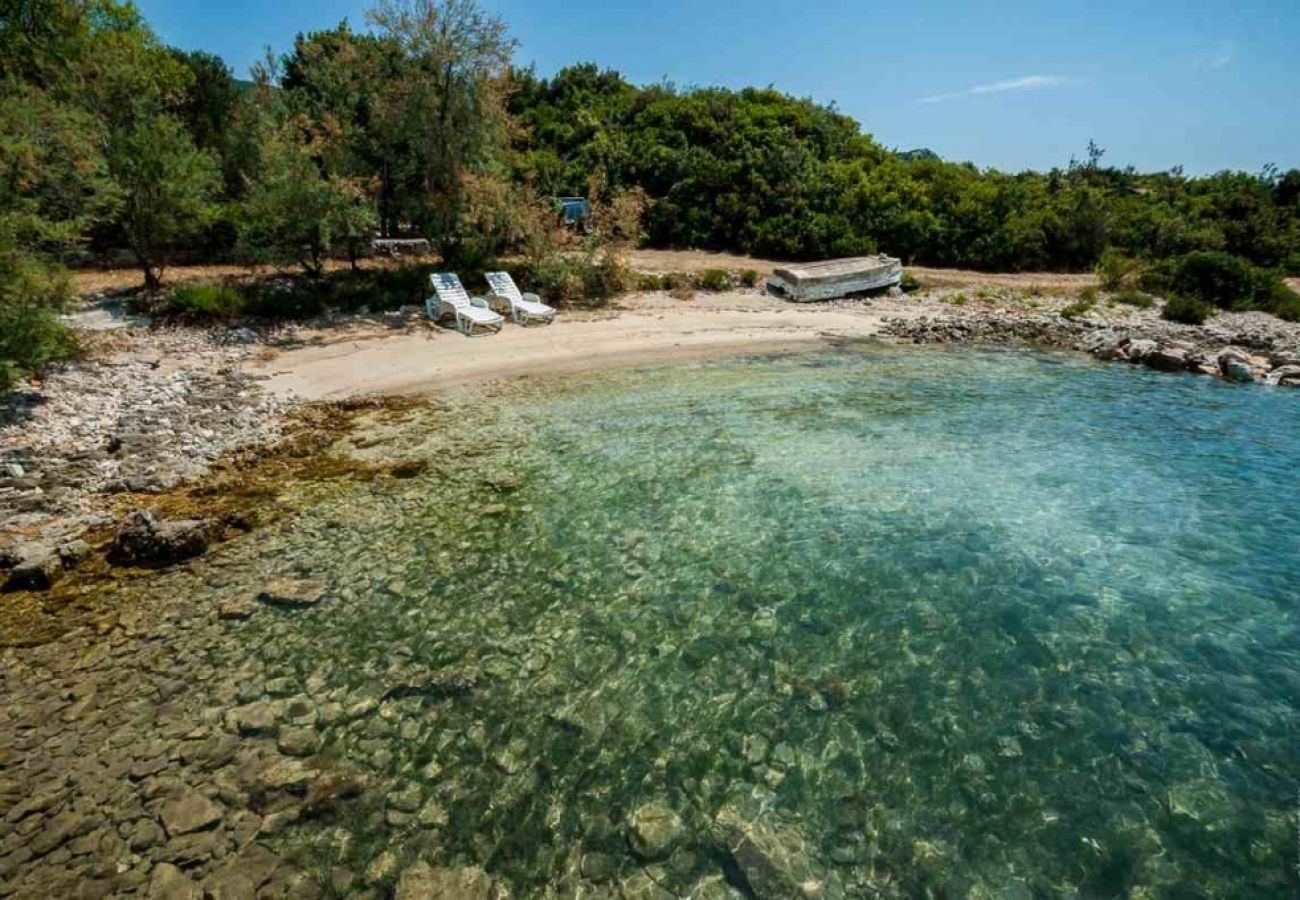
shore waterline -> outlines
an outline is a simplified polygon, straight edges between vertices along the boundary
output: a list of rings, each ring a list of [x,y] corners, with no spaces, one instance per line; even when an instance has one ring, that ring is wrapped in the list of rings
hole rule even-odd
[[[868,345],[838,351],[680,365],[542,385],[384,424],[353,441],[358,454],[428,461],[427,471],[402,480],[285,490],[299,515],[132,589],[210,607],[289,575],[328,584],[329,598],[310,609],[262,608],[248,620],[224,621],[196,665],[194,701],[222,728],[365,773],[384,789],[346,816],[300,816],[263,840],[326,874],[337,866],[387,884],[420,858],[441,866],[480,866],[529,897],[552,885],[641,894],[740,890],[766,897],[814,881],[820,896],[912,896],[928,891],[970,896],[1289,895],[1293,804],[1300,764],[1294,737],[1300,682],[1294,585],[1300,582],[1300,489],[1289,472],[1300,426],[1289,394],[1026,351],[921,349]]]

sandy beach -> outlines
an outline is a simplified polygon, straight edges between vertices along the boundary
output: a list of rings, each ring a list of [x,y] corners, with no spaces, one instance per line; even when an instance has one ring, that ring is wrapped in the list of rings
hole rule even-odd
[[[269,377],[266,388],[278,397],[317,400],[372,394],[419,394],[492,379],[548,375],[732,353],[754,352],[804,347],[832,339],[860,339],[878,334],[885,319],[922,315],[930,305],[907,299],[883,299],[802,306],[749,292],[698,295],[693,301],[677,301],[664,294],[633,294],[598,312],[566,311],[554,325],[521,327],[508,322],[500,333],[467,338],[453,330],[423,324],[397,333],[381,325],[360,324],[341,330],[302,330],[299,345],[262,355],[246,364],[248,374]]]

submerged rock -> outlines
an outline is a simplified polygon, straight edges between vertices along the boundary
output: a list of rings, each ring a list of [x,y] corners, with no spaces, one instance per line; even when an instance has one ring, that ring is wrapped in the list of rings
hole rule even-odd
[[[299,608],[316,606],[326,598],[328,587],[325,582],[317,579],[287,578],[275,578],[258,595],[258,600],[269,605],[290,608]]]
[[[506,900],[509,896],[509,891],[479,867],[451,868],[435,868],[421,861],[403,872],[398,882],[395,895],[396,900]]]
[[[148,890],[149,900],[203,900],[204,890],[192,880],[178,867],[169,863],[161,863],[154,867]]]
[[[715,818],[715,835],[744,877],[753,894],[761,900],[789,900],[793,898],[838,898],[844,896],[836,881],[817,865],[810,855],[806,840],[800,832],[790,828],[777,828],[767,823],[747,820],[733,806],[725,806]]]
[[[662,802],[657,801],[639,806],[628,818],[628,837],[632,850],[643,859],[654,860],[668,856],[684,835],[683,821],[675,811]]]
[[[222,808],[201,794],[193,793],[168,802],[162,806],[160,817],[168,835],[173,837],[210,828],[222,820],[223,812]]]
[[[170,521],[160,520],[152,511],[138,510],[129,514],[121,524],[107,554],[108,561],[119,566],[160,567],[201,555],[206,551],[215,534],[215,524],[206,520],[184,520]]]

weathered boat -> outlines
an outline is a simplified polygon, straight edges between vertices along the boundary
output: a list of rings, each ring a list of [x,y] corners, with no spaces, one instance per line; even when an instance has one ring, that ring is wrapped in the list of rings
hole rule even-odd
[[[767,282],[768,291],[797,302],[808,302],[832,299],[889,288],[900,283],[902,276],[902,267],[899,259],[883,255],[867,256],[784,266],[775,270]]]

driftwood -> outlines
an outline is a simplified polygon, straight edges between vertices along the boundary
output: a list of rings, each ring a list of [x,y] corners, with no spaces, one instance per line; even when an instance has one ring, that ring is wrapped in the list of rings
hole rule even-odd
[[[898,284],[903,276],[900,259],[879,255],[787,266],[777,268],[767,282],[769,291],[794,301],[807,302],[832,299],[887,288]]]

